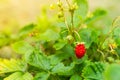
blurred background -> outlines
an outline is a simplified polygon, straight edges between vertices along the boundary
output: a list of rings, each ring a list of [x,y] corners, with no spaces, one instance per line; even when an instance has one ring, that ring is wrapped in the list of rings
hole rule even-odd
[[[43,6],[47,5],[48,6],[53,3],[53,4],[57,3],[57,0],[0,0],[0,32],[11,33],[13,33],[20,29],[22,27],[26,25],[31,23],[32,22],[36,21],[37,17],[41,14],[41,10]],[[102,8],[106,10],[108,14],[109,18],[107,18],[107,22],[109,19],[111,23],[112,21],[115,17],[116,17],[120,15],[120,7],[119,3],[120,5],[120,0],[88,0],[89,6],[89,11],[92,11],[96,9],[97,8]],[[0,49],[0,56],[4,57],[5,56],[11,56],[12,51],[11,50],[9,46],[6,46]],[[104,19],[106,20],[105,17]]]
[[[0,0],[0,31],[6,30],[7,31],[12,31],[14,30],[15,32],[16,27],[19,27],[17,26],[21,27],[32,22],[36,20],[36,17],[40,15],[41,7],[45,5],[49,5],[53,3],[57,2],[57,0]],[[119,10],[120,7],[119,2],[120,4],[120,0],[88,0],[89,2],[89,8],[90,10],[94,10],[95,8],[100,7],[106,9],[111,17],[114,18],[117,16],[119,16],[120,12],[120,8]]]

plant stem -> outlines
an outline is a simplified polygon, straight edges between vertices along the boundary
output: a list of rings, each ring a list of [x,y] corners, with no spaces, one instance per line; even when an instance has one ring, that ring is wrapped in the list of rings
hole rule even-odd
[[[105,55],[104,54],[101,50],[97,49],[98,52],[101,53],[103,62],[105,62],[105,61],[104,58],[105,60]]]
[[[118,60],[119,60],[119,55],[117,53],[115,54]]]
[[[65,16],[64,10],[62,6],[59,6],[61,12],[63,12],[63,14],[64,22],[67,28],[69,33],[70,33],[70,29],[66,19]],[[61,2],[61,0],[58,1]]]
[[[70,8],[71,6],[68,0],[66,0],[67,3]]]
[[[74,30],[74,24],[73,19],[74,15],[74,11],[71,11],[71,29]]]
[[[70,10],[71,6],[68,0],[66,0],[67,4]],[[69,27],[70,31],[71,36],[72,34],[72,29],[73,28]],[[71,18],[71,23],[72,21],[72,17]],[[70,15],[72,16],[72,14]],[[70,11],[70,13],[71,13],[71,12]],[[71,24],[71,26],[72,26],[72,25]]]
[[[70,29],[66,20],[64,16],[64,22],[67,28],[69,33],[71,33]]]
[[[77,31],[74,30],[74,32],[78,37],[80,41],[81,39],[81,38]]]
[[[70,11],[71,18],[71,22],[70,26],[71,24],[70,31],[72,36],[74,33],[74,21],[73,23],[74,19],[73,21],[74,14],[74,10],[71,9],[72,7],[69,2],[70,1],[66,0],[68,6]]]

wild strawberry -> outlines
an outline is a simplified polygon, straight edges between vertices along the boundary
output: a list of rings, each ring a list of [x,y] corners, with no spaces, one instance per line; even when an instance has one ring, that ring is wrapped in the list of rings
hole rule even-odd
[[[75,53],[77,58],[82,58],[85,54],[86,51],[84,43],[80,43],[76,45],[75,49]]]

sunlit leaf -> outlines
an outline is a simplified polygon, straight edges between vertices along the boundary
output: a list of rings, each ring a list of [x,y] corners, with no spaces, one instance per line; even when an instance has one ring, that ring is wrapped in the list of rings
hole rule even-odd
[[[19,71],[25,71],[27,67],[27,64],[24,62],[19,60],[11,59],[10,60],[6,59],[1,59],[0,62],[0,73],[5,73]]]
[[[58,33],[50,29],[48,29],[48,30],[41,34],[38,35],[40,36],[36,37],[41,40],[49,41],[53,41],[59,39],[59,37],[60,37]]]
[[[18,41],[20,42],[17,42],[13,44],[12,45],[13,50],[17,53],[22,54],[34,52],[33,51],[34,48],[28,43],[23,41]]]
[[[6,80],[33,80],[33,77],[30,73],[26,72],[25,74],[21,72],[16,72],[14,73],[9,76],[3,79]]]
[[[18,34],[19,36],[23,36],[29,33],[34,29],[35,25],[34,24],[30,24],[26,26],[21,29]]]

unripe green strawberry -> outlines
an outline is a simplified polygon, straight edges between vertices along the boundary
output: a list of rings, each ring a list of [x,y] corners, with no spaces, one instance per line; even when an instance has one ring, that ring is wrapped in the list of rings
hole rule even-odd
[[[66,38],[69,40],[73,40],[74,39],[72,35],[68,35]]]
[[[68,35],[66,38],[67,40],[70,44],[73,43],[74,39],[75,38],[71,35]]]

